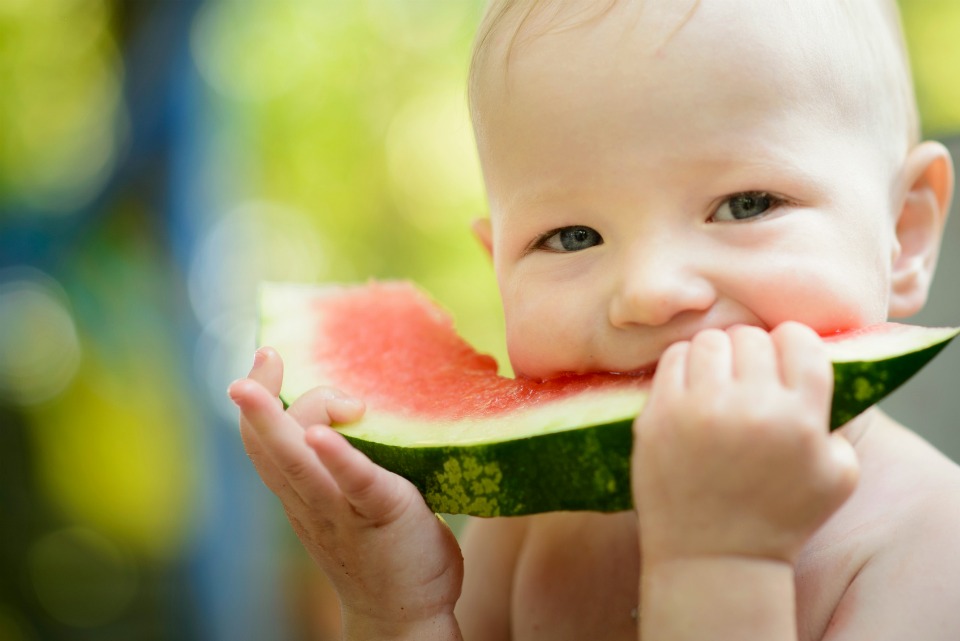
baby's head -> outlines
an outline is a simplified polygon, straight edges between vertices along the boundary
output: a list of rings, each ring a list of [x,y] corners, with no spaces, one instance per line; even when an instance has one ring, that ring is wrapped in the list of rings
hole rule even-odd
[[[519,373],[540,378],[568,371],[637,371],[650,366],[669,343],[688,338],[699,329],[745,323],[771,328],[786,320],[799,320],[824,333],[911,314],[924,304],[952,186],[950,158],[939,144],[918,144],[917,115],[893,0],[613,0],[606,4],[542,0],[529,2],[493,2],[478,35],[470,84],[471,109],[490,203],[492,227],[488,234],[503,298],[511,360]]]

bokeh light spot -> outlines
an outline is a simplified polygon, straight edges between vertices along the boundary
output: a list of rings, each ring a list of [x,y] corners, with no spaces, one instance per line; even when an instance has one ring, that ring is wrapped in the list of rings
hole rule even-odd
[[[955,131],[960,125],[960,83],[954,81],[960,74],[960,5],[956,0],[925,0],[921,2],[900,2],[901,9],[923,124],[925,135],[941,135]]]
[[[326,262],[325,244],[305,213],[282,204],[265,201],[244,203],[225,213],[202,237],[188,276],[189,295],[194,311],[203,325],[209,324],[223,314],[238,314],[248,316],[255,311],[257,289],[261,280],[298,281],[317,280],[323,273]]]
[[[433,0],[364,0],[363,7],[366,21],[375,28],[379,36],[398,51],[421,50],[430,51],[450,47],[463,28],[468,18],[480,18],[478,13],[476,17],[459,2],[437,2]]]
[[[47,400],[61,392],[73,377],[79,366],[81,351],[74,321],[68,308],[66,296],[55,280],[34,268],[13,268],[0,272],[0,399],[16,404],[29,405]]]
[[[38,636],[29,622],[19,613],[4,604],[0,604],[0,641],[34,641],[38,640]]]
[[[39,602],[51,617],[66,625],[85,628],[101,625],[118,617],[136,594],[138,581],[135,565],[129,555],[107,538],[88,528],[70,527],[46,535],[34,543],[28,554],[29,576]]]
[[[278,203],[259,201],[242,204],[224,214],[202,238],[188,276],[189,293],[194,311],[204,330],[196,346],[195,363],[207,384],[210,395],[223,415],[235,423],[236,411],[226,398],[225,390],[230,381],[246,373],[253,356],[259,284],[264,280],[303,282],[319,281],[324,277],[327,267],[326,243],[305,212]]]
[[[35,212],[62,214],[76,211],[100,191],[116,160],[116,153],[125,123],[120,87],[121,61],[109,27],[110,9],[104,0],[51,0],[41,3],[14,3],[4,8],[3,54],[0,58],[0,74],[5,78],[3,86],[4,144],[0,146],[0,193],[8,191]]]
[[[264,101],[283,95],[305,78],[307,72],[316,61],[334,53],[322,46],[323,23],[319,17],[326,4],[291,0],[277,0],[269,2],[249,2],[238,0],[213,0],[204,4],[194,22],[191,39],[191,47],[198,69],[208,84],[224,97],[246,101]]]
[[[480,168],[463,91],[452,86],[420,95],[409,102],[398,112],[390,125],[385,143],[389,170],[390,187],[403,215],[414,224],[425,230],[462,229],[465,221],[479,216],[484,199]]]

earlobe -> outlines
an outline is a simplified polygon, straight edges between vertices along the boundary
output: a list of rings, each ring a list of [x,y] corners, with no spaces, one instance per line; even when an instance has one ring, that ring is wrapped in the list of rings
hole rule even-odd
[[[480,243],[485,249],[488,255],[492,258],[493,254],[492,235],[492,228],[490,218],[475,219],[471,226],[473,233]]]
[[[903,317],[915,314],[925,305],[935,269],[941,241],[952,197],[953,185],[953,167],[949,152],[938,142],[925,142],[912,149],[906,160],[904,177],[906,186],[895,228],[896,242],[892,265],[889,313],[890,317]]]

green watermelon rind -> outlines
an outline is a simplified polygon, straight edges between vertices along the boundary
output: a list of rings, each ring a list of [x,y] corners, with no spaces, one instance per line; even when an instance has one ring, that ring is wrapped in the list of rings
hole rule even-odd
[[[490,517],[519,515],[562,510],[620,511],[631,507],[629,475],[632,440],[632,417],[611,423],[479,445],[415,447],[393,446],[346,436],[354,445],[380,466],[392,470],[411,481],[423,495],[428,506],[436,512]]]
[[[834,364],[834,391],[831,409],[830,425],[832,430],[844,425],[867,409],[874,405],[900,387],[937,355],[960,333],[960,329],[945,329],[936,338],[936,342],[919,349],[879,361],[851,361]]]

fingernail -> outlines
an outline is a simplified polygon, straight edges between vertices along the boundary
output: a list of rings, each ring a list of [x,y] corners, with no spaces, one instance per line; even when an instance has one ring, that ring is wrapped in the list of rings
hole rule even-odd
[[[253,368],[259,367],[266,359],[266,354],[262,347],[255,351],[253,366]]]
[[[342,391],[338,388],[323,386],[321,389],[321,394],[326,400],[341,399],[348,399],[355,398]]]
[[[359,399],[343,395],[339,395],[332,398],[327,401],[328,405],[328,409],[332,409],[336,413],[346,413],[351,414],[360,411],[364,408],[363,402]]]
[[[242,379],[237,379],[230,384],[227,389],[227,394],[232,401],[236,402],[237,397],[236,386]]]

